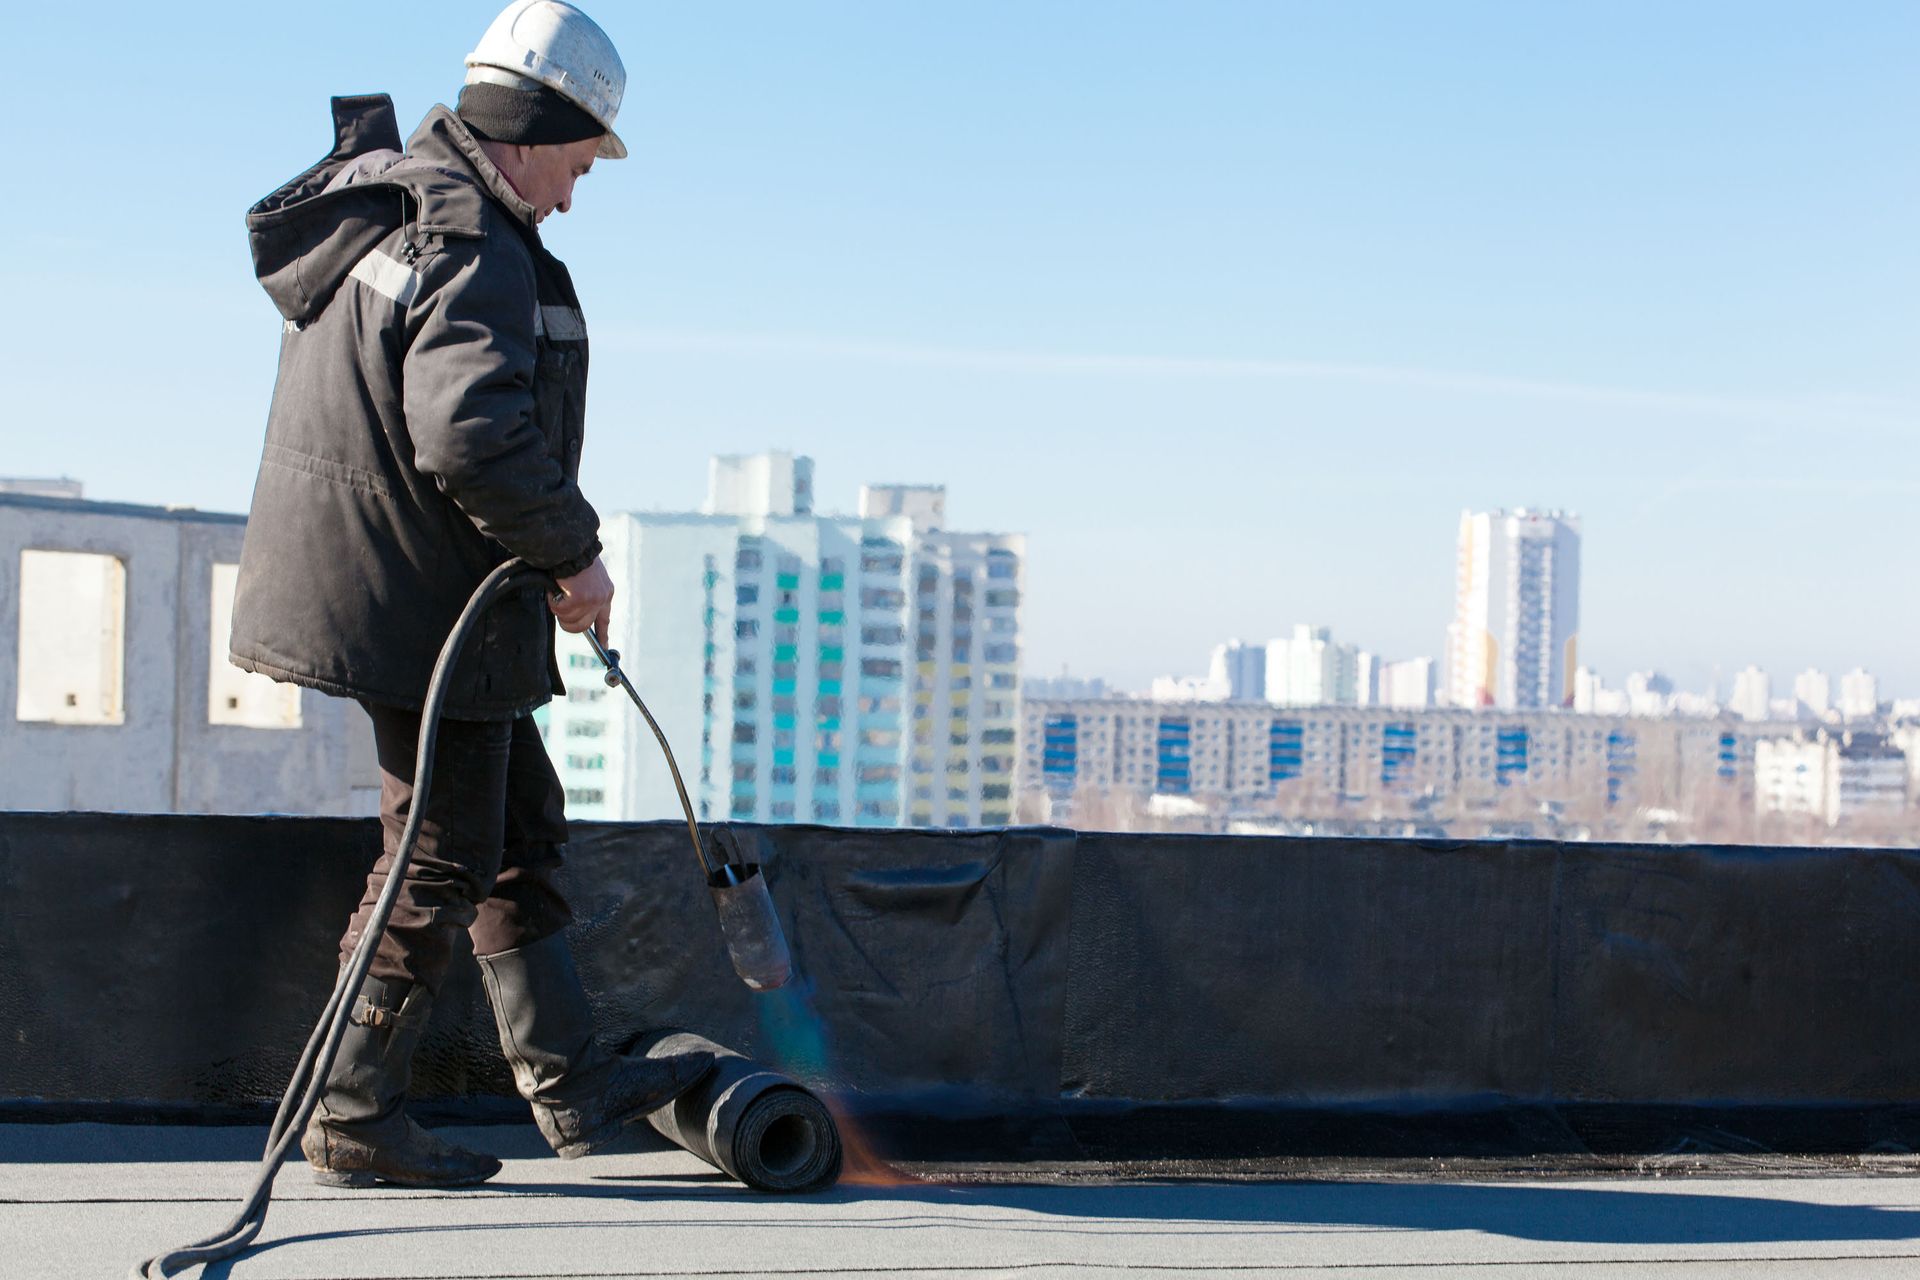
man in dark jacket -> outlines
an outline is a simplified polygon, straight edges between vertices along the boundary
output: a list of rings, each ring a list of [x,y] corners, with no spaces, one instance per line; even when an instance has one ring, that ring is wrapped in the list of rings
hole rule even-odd
[[[696,1081],[712,1062],[706,1054],[651,1060],[602,1050],[562,932],[572,916],[554,881],[566,835],[562,792],[530,713],[562,689],[553,655],[553,625],[604,635],[614,585],[600,558],[597,515],[577,486],[587,371],[586,329],[567,269],[541,246],[537,224],[571,206],[574,184],[599,159],[626,155],[612,128],[625,77],[613,45],[583,12],[557,0],[515,0],[481,37],[455,111],[436,106],[402,150],[391,103],[384,95],[334,100],[335,146],[328,156],[255,206],[247,219],[259,278],[285,318],[280,367],[242,556],[230,651],[237,666],[360,701],[374,723],[385,847],[340,945],[344,961],[369,921],[409,816],[425,685],[443,640],[480,580],[511,556],[550,573],[558,593],[532,587],[496,602],[475,630],[452,673],[419,840],[303,1147],[319,1181],[333,1185],[464,1185],[492,1176],[500,1162],[439,1140],[404,1115],[409,1064],[462,928],[470,934],[517,1086],[560,1156],[586,1155]]]

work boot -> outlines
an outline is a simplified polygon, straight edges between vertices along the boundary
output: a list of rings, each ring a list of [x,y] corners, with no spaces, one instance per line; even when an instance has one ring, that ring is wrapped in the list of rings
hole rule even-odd
[[[328,1076],[326,1090],[302,1136],[301,1148],[313,1169],[315,1181],[327,1186],[366,1187],[381,1182],[413,1187],[451,1187],[482,1183],[500,1170],[500,1160],[447,1143],[413,1122],[404,1111],[412,1055],[428,1020],[433,997],[424,986],[369,977],[364,981]]]
[[[563,1160],[586,1155],[616,1139],[625,1125],[671,1102],[711,1069],[711,1053],[694,1052],[658,1057],[610,1053],[595,1041],[592,1014],[564,936],[556,933],[534,944],[478,958],[506,1057],[520,1094],[530,1103],[537,1126]]]

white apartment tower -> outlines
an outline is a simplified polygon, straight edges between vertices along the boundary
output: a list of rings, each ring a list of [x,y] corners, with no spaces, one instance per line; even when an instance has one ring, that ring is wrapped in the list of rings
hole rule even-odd
[[[1795,677],[1793,686],[1795,699],[1800,713],[1818,719],[1824,719],[1832,708],[1831,681],[1825,673],[1810,667]]]
[[[1426,708],[1434,705],[1434,661],[1430,658],[1422,657],[1384,664],[1380,669],[1377,705],[1394,708]]]
[[[1224,644],[1215,647],[1210,658],[1208,681],[1213,685],[1224,690],[1224,699],[1230,701],[1261,701],[1265,696],[1267,647],[1263,645],[1250,645],[1232,638]]]
[[[1372,660],[1355,646],[1334,643],[1329,627],[1297,623],[1290,637],[1273,639],[1266,647],[1265,664],[1266,701],[1281,705],[1300,706],[1323,705],[1355,705],[1360,703],[1362,659]]]
[[[1456,707],[1543,708],[1571,705],[1578,660],[1580,528],[1577,516],[1568,511],[1523,509],[1463,513],[1459,530],[1454,618],[1448,634],[1446,689],[1448,702]]]
[[[869,489],[858,516],[814,514],[811,459],[770,453],[714,460],[702,513],[625,513],[603,522],[604,556],[617,585],[611,636],[625,668],[674,746],[699,818],[768,822],[808,821],[847,825],[979,825],[1009,822],[1017,697],[1018,607],[1024,543],[1018,536],[947,534],[936,527],[945,496],[929,489]],[[600,681],[599,663],[582,640],[564,637],[560,657],[570,691],[545,713],[545,733],[574,817],[632,819],[675,816],[679,806],[657,746],[637,711]],[[910,774],[922,765],[939,779],[918,778],[913,791],[933,790],[934,803],[908,805]],[[909,705],[930,739],[909,753]],[[918,617],[930,604],[935,616],[930,629]]]
[[[1856,668],[1842,676],[1840,686],[1840,710],[1845,719],[1870,719],[1877,716],[1879,708],[1879,692],[1876,678],[1862,668]]]
[[[1024,538],[1017,535],[950,532],[944,529],[945,488],[922,485],[863,486],[859,504],[863,518],[909,521],[910,598],[906,623],[912,644],[910,732],[903,791],[907,825],[959,827],[1006,824],[1012,820],[1018,706],[1019,610],[1023,576]]]
[[[770,516],[810,515],[813,508],[812,459],[779,450],[749,455],[713,456],[709,463],[709,493],[702,510],[707,515]]]
[[[1771,716],[1771,679],[1767,672],[1751,665],[1735,675],[1728,708],[1743,719],[1751,721],[1765,721]]]

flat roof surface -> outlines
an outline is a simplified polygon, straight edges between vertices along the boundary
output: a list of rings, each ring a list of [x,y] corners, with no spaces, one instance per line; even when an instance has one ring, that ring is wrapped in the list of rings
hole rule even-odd
[[[1714,1175],[1448,1179],[1228,1181],[1103,1179],[1095,1166],[1002,1166],[965,1181],[848,1186],[804,1198],[754,1194],[679,1149],[637,1140],[628,1150],[561,1163],[527,1125],[444,1129],[445,1136],[503,1157],[507,1166],[491,1184],[464,1191],[337,1191],[314,1186],[303,1163],[286,1166],[256,1252],[203,1274],[254,1280],[462,1277],[616,1280],[621,1277],[1251,1275],[1328,1278],[1465,1276],[1816,1277],[1920,1275],[1920,1178],[1805,1167],[1792,1177],[1773,1164],[1743,1175],[1735,1162]],[[123,1276],[136,1258],[217,1230],[232,1216],[265,1136],[263,1127],[0,1124],[0,1273],[37,1279]]]

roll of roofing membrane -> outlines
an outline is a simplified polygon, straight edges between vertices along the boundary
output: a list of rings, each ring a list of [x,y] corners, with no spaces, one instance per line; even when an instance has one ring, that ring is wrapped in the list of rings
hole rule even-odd
[[[631,1051],[657,1056],[703,1050],[715,1055],[715,1069],[677,1100],[647,1117],[652,1126],[669,1140],[753,1189],[776,1193],[804,1193],[831,1187],[841,1172],[842,1148],[838,1130],[829,1111],[815,1096],[792,1079],[764,1067],[730,1049],[690,1033],[668,1030],[645,1036]]]

